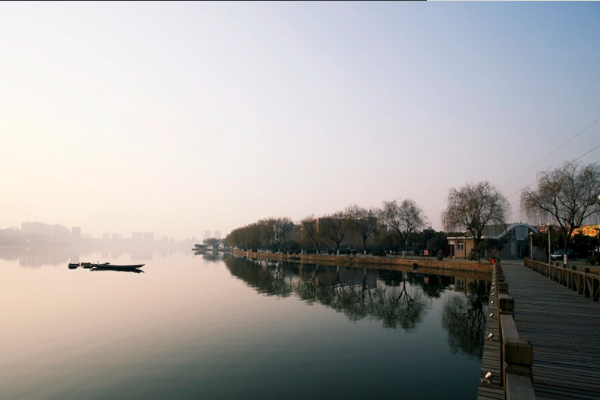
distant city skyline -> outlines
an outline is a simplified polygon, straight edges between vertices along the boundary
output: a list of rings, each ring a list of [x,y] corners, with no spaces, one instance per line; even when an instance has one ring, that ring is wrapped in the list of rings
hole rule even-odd
[[[84,235],[123,232],[154,232],[156,237],[201,237],[205,228],[227,232],[262,218],[288,217],[296,221],[312,214],[318,217],[344,209],[347,205],[380,206],[384,200],[411,198],[421,205],[432,227],[439,231],[449,189],[486,180],[499,188],[511,201],[511,223],[524,220],[519,211],[519,190],[536,181],[536,173],[577,158],[583,164],[600,161],[600,101],[599,2],[483,2],[414,4],[397,2],[297,3],[40,3],[0,2],[0,43],[4,52],[0,68],[0,129],[3,147],[0,151],[1,226],[20,226],[20,221],[59,221],[67,227],[80,226]]]
[[[0,230],[7,229],[17,230],[24,233],[44,234],[45,235],[56,236],[73,239],[82,238],[90,238],[108,240],[130,239],[140,241],[158,241],[166,238],[179,240],[184,239],[198,239],[194,236],[185,238],[183,237],[174,237],[166,235],[155,235],[154,232],[141,232],[131,231],[129,238],[120,233],[114,232],[91,233],[86,231],[82,231],[82,227],[74,226],[70,228],[60,223],[50,224],[40,221],[24,221],[18,226],[4,227],[0,226]],[[221,230],[214,230],[215,237],[221,238]],[[210,230],[205,230],[205,236],[208,231],[210,238]]]

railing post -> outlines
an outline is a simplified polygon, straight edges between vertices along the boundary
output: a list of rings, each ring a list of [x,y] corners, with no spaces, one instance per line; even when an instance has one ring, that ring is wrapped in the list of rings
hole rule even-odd
[[[501,343],[502,382],[504,387],[504,395],[506,400],[531,400],[535,399],[532,382],[533,376],[532,370],[533,360],[533,349],[530,342],[519,338],[518,333],[514,319],[514,299],[500,292],[499,306],[500,308],[499,316]]]
[[[502,346],[504,340],[503,335],[503,327],[502,323],[506,319],[502,317],[508,315],[512,316],[514,308],[514,299],[507,296],[506,292],[500,293],[499,291],[498,297],[499,313],[498,317],[499,329],[499,341],[501,346],[500,355],[500,369],[501,373],[500,380],[503,386],[505,381],[504,372],[504,349]]]
[[[524,400],[535,399],[535,394],[533,388],[533,375],[532,371],[533,359],[533,348],[528,340],[518,339],[505,339],[503,345],[505,356],[504,372],[505,380],[505,400]]]

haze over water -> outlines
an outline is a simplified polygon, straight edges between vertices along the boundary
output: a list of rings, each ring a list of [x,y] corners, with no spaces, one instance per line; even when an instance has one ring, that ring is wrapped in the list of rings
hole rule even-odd
[[[405,397],[429,399],[474,398],[477,390],[485,311],[488,283],[464,278],[385,271],[340,268],[309,265],[252,262],[237,258],[202,257],[184,253],[164,255],[154,253],[140,274],[112,271],[69,270],[65,262],[58,265],[52,259],[38,267],[19,266],[19,259],[0,259],[1,282],[0,293],[2,337],[0,344],[0,399],[190,399],[205,398],[328,399]],[[130,254],[104,260],[117,264],[130,264]],[[468,298],[459,286],[467,284]],[[101,253],[86,256],[103,260]]]
[[[96,238],[105,233],[155,232],[156,237],[201,237],[204,230],[222,229],[223,237],[233,229],[270,216],[287,216],[296,221],[310,214],[325,215],[355,203],[367,208],[395,198],[411,198],[422,206],[432,226],[439,231],[448,189],[488,179],[508,196],[536,180],[537,172],[583,155],[600,144],[600,122],[555,153],[551,153],[600,117],[600,51],[600,6],[597,2],[449,3],[408,4],[387,2],[313,3],[219,3],[197,2],[165,3],[38,3],[4,2],[0,4],[0,186],[1,230],[28,220],[81,227]],[[581,163],[600,161],[600,148],[582,157]],[[514,206],[511,222],[519,221],[518,206]]]

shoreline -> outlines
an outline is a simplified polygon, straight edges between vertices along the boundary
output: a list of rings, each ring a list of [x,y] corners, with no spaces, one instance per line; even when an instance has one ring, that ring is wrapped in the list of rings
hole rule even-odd
[[[456,261],[446,261],[414,259],[388,258],[368,256],[369,257],[355,256],[315,255],[311,254],[305,255],[293,255],[281,253],[267,253],[246,251],[234,249],[231,253],[234,255],[267,260],[338,266],[347,267],[361,267],[373,269],[391,269],[416,271],[413,267],[413,263],[417,264],[416,272],[423,269],[445,271],[454,271],[484,273],[491,275],[493,271],[493,265],[488,263],[483,263]]]

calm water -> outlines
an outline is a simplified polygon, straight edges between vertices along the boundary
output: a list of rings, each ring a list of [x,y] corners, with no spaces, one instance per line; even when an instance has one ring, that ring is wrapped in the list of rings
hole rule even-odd
[[[463,399],[476,398],[485,323],[485,307],[489,283],[469,276],[441,276],[407,272],[375,271],[308,265],[260,262],[231,257],[221,258],[182,254],[110,255],[94,253],[80,256],[81,261],[109,261],[115,264],[145,261],[144,274],[67,268],[68,259],[55,254],[26,254],[0,250],[0,399],[305,399],[401,398],[438,399]]]

